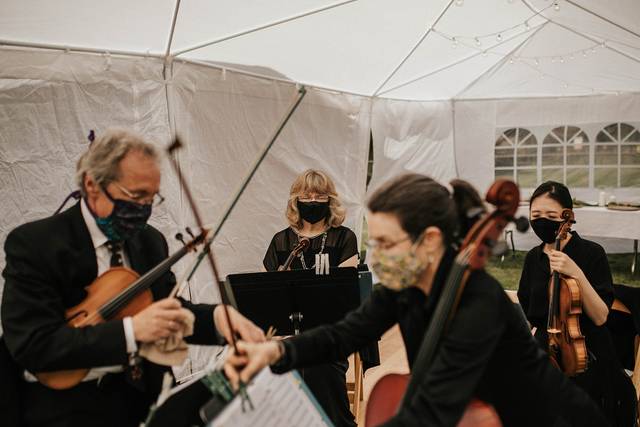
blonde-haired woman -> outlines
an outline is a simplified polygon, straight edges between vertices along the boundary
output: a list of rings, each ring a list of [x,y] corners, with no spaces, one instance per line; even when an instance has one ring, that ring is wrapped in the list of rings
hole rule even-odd
[[[350,229],[342,225],[345,217],[345,211],[340,202],[333,182],[324,172],[310,169],[298,176],[292,184],[286,210],[286,217],[290,226],[274,235],[263,261],[264,268],[268,271],[275,271],[283,266],[292,250],[299,242],[302,237],[310,238],[310,246],[290,264],[290,269],[315,269],[316,260],[328,258],[329,266],[356,266],[358,262],[358,249],[356,236]],[[339,427],[356,427],[355,420],[349,408],[345,376],[348,366],[346,359],[340,361],[317,365],[304,370],[304,380],[333,423]]]
[[[311,169],[300,174],[292,184],[286,210],[286,217],[290,226],[274,235],[263,261],[264,268],[268,271],[278,270],[285,262],[292,250],[299,242],[302,237],[310,238],[310,247],[291,263],[290,269],[308,269],[315,268],[316,259],[328,256],[329,266],[356,266],[358,262],[358,251],[356,235],[350,229],[342,225],[345,217],[345,210],[342,206],[337,194],[334,183],[324,172]]]

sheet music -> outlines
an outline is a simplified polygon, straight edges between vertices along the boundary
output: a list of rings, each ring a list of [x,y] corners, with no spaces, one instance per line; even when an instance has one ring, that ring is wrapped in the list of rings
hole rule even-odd
[[[273,427],[297,427],[302,426],[319,427],[332,426],[326,415],[322,410],[304,384],[296,371],[281,375],[273,374],[268,367],[258,374],[248,388],[248,393],[255,409],[250,410],[247,403],[245,403],[246,412],[242,411],[241,398],[237,397],[208,425],[212,427],[239,427],[243,426],[252,427],[256,426]]]

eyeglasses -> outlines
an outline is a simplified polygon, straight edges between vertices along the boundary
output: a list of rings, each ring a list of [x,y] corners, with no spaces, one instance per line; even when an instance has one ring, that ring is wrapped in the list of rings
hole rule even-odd
[[[329,196],[327,195],[321,195],[315,194],[311,193],[313,194],[304,194],[298,197],[299,202],[309,202],[313,201],[322,202],[328,202],[329,200]]]
[[[407,240],[411,240],[411,236],[406,236],[406,237],[395,241],[389,242],[382,242],[376,239],[371,239],[365,242],[366,247],[371,250],[377,248],[384,250],[388,250]]]
[[[120,190],[130,199],[134,202],[141,205],[150,205],[153,207],[157,207],[163,203],[165,199],[160,193],[156,193],[150,196],[143,194],[137,194],[132,192],[116,182],[111,182]],[[107,196],[113,201],[113,198],[104,187],[104,191]]]

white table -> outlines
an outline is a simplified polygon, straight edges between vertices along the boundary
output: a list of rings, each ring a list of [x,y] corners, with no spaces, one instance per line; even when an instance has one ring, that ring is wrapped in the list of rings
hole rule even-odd
[[[623,239],[629,239],[633,241],[633,251],[634,255],[631,268],[632,273],[635,273],[638,256],[638,242],[640,239],[640,211],[622,211],[610,210],[604,207],[583,207],[574,209],[576,224],[573,225],[572,229],[578,231],[581,235],[588,236]],[[523,216],[528,217],[529,213],[529,205],[521,205],[517,212],[517,216]],[[508,231],[514,229],[513,225],[509,225]]]

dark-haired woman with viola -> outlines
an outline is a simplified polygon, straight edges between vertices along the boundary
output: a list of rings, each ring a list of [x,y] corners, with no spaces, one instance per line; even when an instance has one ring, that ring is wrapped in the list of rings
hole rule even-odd
[[[460,218],[468,217],[461,207],[479,198],[467,183],[453,182],[454,194],[435,181],[420,174],[407,174],[388,182],[375,192],[368,203],[369,244],[373,249],[371,265],[384,286],[376,288],[368,300],[338,323],[319,327],[286,340],[256,345],[240,341],[238,345],[241,355],[231,353],[225,364],[225,372],[233,384],[248,380],[263,367],[270,365],[273,371],[280,372],[344,358],[381,335],[395,324],[399,324],[412,372],[422,342],[456,255],[453,245],[466,230],[460,230]],[[505,426],[546,426],[561,418],[576,426],[602,426],[607,424],[598,408],[587,395],[551,366],[545,353],[540,350],[533,339],[524,319],[506,295],[499,283],[483,270],[476,270],[469,276],[454,317],[441,341],[434,358],[418,381],[417,391],[409,397],[409,402],[384,425],[456,426],[473,396],[493,405]]]
[[[547,323],[549,308],[549,282],[553,271],[575,279],[579,286],[582,303],[582,313],[580,317],[580,329],[585,338],[588,359],[586,371],[571,378],[599,404],[613,426],[635,426],[635,405],[631,393],[633,389],[631,381],[624,373],[615,353],[611,338],[605,324],[614,296],[610,269],[605,251],[599,244],[582,238],[575,230],[567,233],[566,238],[560,242],[560,251],[555,249],[556,235],[562,223],[562,212],[566,209],[573,209],[573,202],[568,187],[552,180],[539,185],[530,198],[530,221],[533,231],[543,242],[527,253],[521,275],[518,293],[518,299],[534,331],[535,338],[545,351],[548,347]]]

